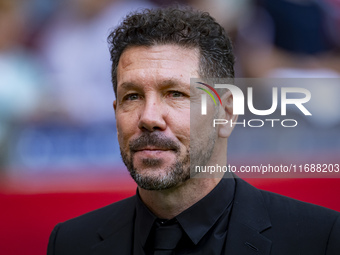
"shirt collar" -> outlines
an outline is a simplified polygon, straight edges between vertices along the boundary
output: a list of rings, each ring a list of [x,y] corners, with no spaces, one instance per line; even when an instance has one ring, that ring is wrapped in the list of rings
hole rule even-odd
[[[212,191],[202,199],[175,217],[185,232],[194,244],[196,245],[201,239],[213,226],[223,213],[232,203],[234,195],[235,183],[234,178],[227,177],[222,179]],[[154,223],[157,218],[146,206],[142,201],[137,190],[136,223],[136,229],[143,247],[145,246],[146,242]]]
[[[202,238],[213,226],[223,213],[226,209],[227,210],[232,203],[234,195],[235,183],[235,179],[227,177],[229,178],[223,178],[213,190],[207,195],[202,199],[192,206],[177,216],[176,218],[186,233],[194,244],[196,245]]]
[[[147,207],[142,201],[139,194],[138,189],[137,190],[136,195],[137,199],[136,208],[136,217],[135,221],[136,227],[136,231],[138,231],[138,235],[142,244],[143,248],[145,246],[146,242],[154,223],[157,218]]]

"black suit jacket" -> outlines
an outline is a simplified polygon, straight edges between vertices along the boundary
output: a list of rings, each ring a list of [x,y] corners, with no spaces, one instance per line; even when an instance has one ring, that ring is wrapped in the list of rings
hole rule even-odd
[[[260,190],[252,186],[240,179],[236,179],[236,186],[235,197],[230,220],[225,254],[232,255],[270,255],[318,255],[322,254],[333,255],[340,255],[340,213],[318,206],[302,202],[276,194]],[[48,255],[123,255],[132,254],[136,197],[134,196],[110,205],[79,217],[57,225],[51,234],[48,249]]]

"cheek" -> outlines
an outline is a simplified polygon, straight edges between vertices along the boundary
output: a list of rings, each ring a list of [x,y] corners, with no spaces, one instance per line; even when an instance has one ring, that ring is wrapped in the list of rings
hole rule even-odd
[[[189,110],[187,111],[177,111],[175,115],[171,119],[171,128],[178,140],[185,145],[189,145],[190,139],[190,112]]]
[[[198,116],[200,117],[191,120],[190,133],[190,134],[191,143],[196,145],[194,146],[204,146],[204,143],[207,143],[206,138],[210,136],[209,135],[207,135],[214,131],[213,122],[213,118],[210,117],[212,116]]]
[[[191,102],[190,117],[191,130],[191,134],[195,134],[197,136],[201,135],[202,136],[203,134],[211,132],[214,128],[213,126],[213,122],[214,118],[220,118],[215,116],[215,108],[214,104],[210,101],[207,102],[206,115],[202,115],[201,103],[200,99],[196,99],[195,101]]]
[[[118,114],[116,115],[116,119],[117,131],[118,139],[120,146],[124,146],[128,141],[132,135],[136,133],[136,128],[137,130],[138,126],[135,120],[131,117],[127,115],[123,114]]]

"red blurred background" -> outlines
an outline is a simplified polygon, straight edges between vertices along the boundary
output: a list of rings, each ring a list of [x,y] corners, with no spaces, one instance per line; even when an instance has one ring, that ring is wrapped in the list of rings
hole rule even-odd
[[[130,196],[134,195],[136,186],[128,175],[123,175],[108,174],[99,176],[89,173],[81,176],[71,175],[64,177],[60,175],[53,178],[46,176],[31,178],[27,176],[3,179],[0,191],[0,202],[1,206],[0,215],[1,222],[0,233],[0,240],[1,254],[10,255],[41,255],[46,254],[49,235],[55,225],[59,222],[64,221]],[[304,201],[316,204],[340,211],[340,179],[326,179],[245,179],[250,183],[259,188],[274,192]],[[42,185],[35,185],[38,181]]]

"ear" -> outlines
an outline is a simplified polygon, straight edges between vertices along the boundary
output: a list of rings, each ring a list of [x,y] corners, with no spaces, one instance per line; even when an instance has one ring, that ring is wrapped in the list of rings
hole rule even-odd
[[[115,113],[116,111],[117,103],[115,99],[113,102],[113,106]]]
[[[222,118],[228,121],[229,122],[223,125],[218,125],[219,127],[218,132],[218,136],[222,138],[228,138],[231,134],[232,130],[234,129],[234,125],[231,126],[231,123],[235,123],[237,121],[238,115],[233,115],[233,98],[232,94],[229,90],[223,94],[221,98],[223,110],[222,114]]]

